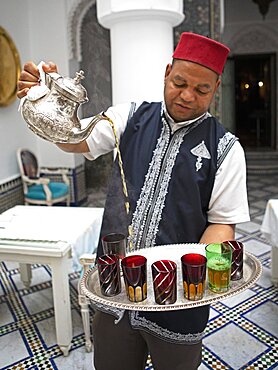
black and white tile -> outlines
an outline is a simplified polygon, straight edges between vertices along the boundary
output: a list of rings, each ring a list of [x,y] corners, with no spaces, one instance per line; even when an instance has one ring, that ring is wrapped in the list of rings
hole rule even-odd
[[[278,290],[272,284],[270,278],[271,261],[270,256],[271,246],[261,235],[260,228],[267,200],[271,198],[278,198],[278,176],[273,174],[268,176],[249,176],[248,183],[251,221],[237,226],[236,238],[243,242],[246,250],[259,258],[263,266],[263,274],[256,284],[240,294],[212,305],[210,314],[210,318],[203,342],[203,362],[198,370],[213,369],[278,369]],[[69,274],[73,324],[73,344],[68,357],[63,357],[61,352],[56,342],[52,294],[51,273],[48,266],[32,265],[33,276],[32,283],[29,289],[25,288],[20,279],[18,264],[9,262],[0,262],[0,369],[6,370],[29,369],[93,370],[92,359],[92,354],[85,351],[84,338],[82,325],[78,302],[77,285],[79,274],[75,272]],[[88,197],[88,205],[95,205],[95,199],[99,202],[98,206],[102,206],[105,198],[102,192],[96,193]],[[146,369],[153,369],[149,359]]]

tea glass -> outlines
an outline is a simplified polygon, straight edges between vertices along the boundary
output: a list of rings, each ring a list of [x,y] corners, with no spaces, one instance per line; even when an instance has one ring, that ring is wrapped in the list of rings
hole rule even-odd
[[[232,249],[228,244],[216,243],[214,244],[208,244],[205,249],[206,251],[207,264],[208,276],[208,288],[212,291],[218,293],[226,292],[230,286],[231,267]]]
[[[182,271],[184,292],[184,296],[189,300],[193,300],[193,301],[202,299],[204,294],[205,287],[206,271],[206,264],[207,260],[205,256],[195,253],[189,253],[181,256]]]
[[[243,243],[235,240],[228,240],[224,242],[223,243],[223,244],[227,244],[231,247],[232,251],[232,255],[231,274],[231,279],[232,281],[241,279],[243,276],[243,256],[244,248]]]
[[[154,262],[151,266],[153,281],[153,285],[155,300],[156,303],[162,305],[166,305],[175,303],[177,298],[177,268],[176,263],[170,260],[161,260]]]
[[[106,254],[101,256],[97,260],[97,265],[100,285],[101,293],[106,296],[110,297],[119,294],[121,291],[120,269],[119,264],[119,260],[117,256],[113,254]]]
[[[147,260],[144,256],[138,255],[132,255],[126,257],[121,261],[121,265],[127,294],[128,299],[132,302],[141,302],[147,298]]]
[[[115,254],[121,259],[125,258],[126,253],[127,239],[125,235],[120,233],[111,233],[102,237],[102,241],[103,253],[106,254]]]

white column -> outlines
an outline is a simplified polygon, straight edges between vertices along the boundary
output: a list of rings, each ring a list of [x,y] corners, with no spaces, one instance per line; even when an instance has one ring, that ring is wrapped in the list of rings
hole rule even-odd
[[[173,27],[181,23],[184,17],[182,0],[97,0],[97,12],[99,23],[110,30],[111,44],[112,91],[113,104],[129,101],[143,100],[156,101],[162,100],[163,96],[163,89],[164,75],[166,66],[171,60],[173,49]]]

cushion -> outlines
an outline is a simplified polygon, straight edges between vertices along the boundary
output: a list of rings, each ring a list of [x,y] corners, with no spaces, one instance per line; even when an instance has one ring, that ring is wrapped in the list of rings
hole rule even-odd
[[[52,198],[55,199],[65,196],[68,192],[69,191],[69,187],[67,184],[59,182],[49,182],[48,186],[52,194]],[[42,185],[32,185],[28,188],[28,193],[25,195],[29,198],[32,199],[42,200],[46,200],[46,196]]]

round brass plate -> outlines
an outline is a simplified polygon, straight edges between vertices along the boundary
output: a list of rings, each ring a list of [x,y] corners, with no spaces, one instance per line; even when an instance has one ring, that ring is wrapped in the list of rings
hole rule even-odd
[[[10,104],[15,100],[17,91],[17,83],[19,76],[21,68],[20,64],[20,60],[18,52],[12,40],[6,31],[0,26],[0,106],[6,106]]]

